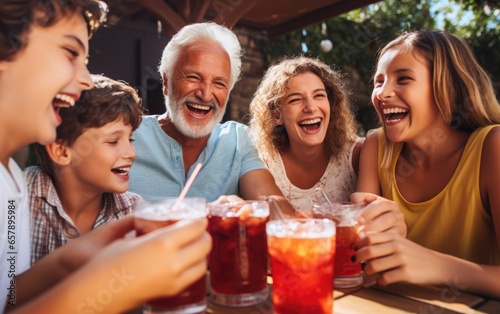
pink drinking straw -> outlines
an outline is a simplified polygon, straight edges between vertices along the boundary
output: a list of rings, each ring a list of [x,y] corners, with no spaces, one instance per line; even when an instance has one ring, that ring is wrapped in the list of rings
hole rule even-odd
[[[195,168],[193,172],[186,183],[180,194],[173,207],[173,210],[177,210],[188,191],[194,180],[200,170],[202,166],[202,164],[200,163],[198,163]]]

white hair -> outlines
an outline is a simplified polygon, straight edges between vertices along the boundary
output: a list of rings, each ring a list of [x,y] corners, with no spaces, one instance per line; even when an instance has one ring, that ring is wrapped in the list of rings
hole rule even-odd
[[[242,49],[236,35],[229,29],[213,22],[199,23],[191,24],[184,27],[172,38],[166,46],[163,52],[161,62],[159,66],[159,71],[161,76],[165,75],[167,79],[170,79],[175,65],[179,57],[182,52],[182,48],[192,43],[202,40],[208,40],[219,44],[229,54],[231,69],[231,73],[229,83],[229,90],[230,92],[239,78],[241,70],[241,63]]]

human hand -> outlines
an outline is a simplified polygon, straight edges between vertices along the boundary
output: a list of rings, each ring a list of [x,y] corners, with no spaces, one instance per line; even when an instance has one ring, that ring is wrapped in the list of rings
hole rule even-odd
[[[238,196],[234,195],[221,195],[218,199],[212,202],[214,204],[224,204],[231,203],[229,204],[245,203],[245,200],[244,200]]]
[[[115,241],[103,250],[86,264],[81,271],[102,276],[101,278],[112,277],[119,273],[125,283],[123,289],[117,297],[128,308],[135,306],[149,299],[158,297],[175,295],[200,278],[205,275],[207,269],[206,258],[211,248],[211,238],[206,231],[207,219],[199,220],[182,220],[170,226],[161,228],[136,238],[128,238]]]
[[[386,232],[382,233],[378,232],[367,235],[358,242],[355,257],[357,261],[364,261],[366,264],[363,270],[366,275],[379,274],[377,281],[379,285],[384,286],[398,282],[406,282],[414,284],[438,284],[442,283],[440,279],[446,270],[441,267],[443,260],[439,258],[440,253],[425,248],[397,234]]]
[[[56,250],[59,256],[59,266],[61,267],[61,271],[64,272],[63,277],[67,274],[71,273],[86,263],[105,247],[112,242],[125,236],[128,232],[132,231],[134,226],[133,223],[134,217],[130,215],[123,218],[106,224],[84,235],[69,242]]]
[[[30,270],[20,275],[27,281],[31,279],[31,287],[37,287],[23,291],[24,303],[22,308],[18,308],[20,313],[50,313],[88,312],[84,309],[96,309],[94,305],[103,313],[122,313],[139,305],[152,298],[175,295],[206,273],[206,258],[211,248],[211,240],[206,230],[207,220],[182,220],[169,226],[158,229],[137,238],[119,238],[132,229],[133,217],[128,217],[108,224],[56,250],[33,266]],[[59,262],[63,253],[78,255],[66,257],[65,267],[77,269],[56,285],[54,269],[61,273],[60,265],[54,265],[50,262],[55,259]],[[45,293],[41,293],[38,281],[53,281],[45,285]],[[96,299],[104,293],[110,296],[106,301],[96,303]],[[28,276],[36,267],[39,271]],[[53,307],[57,302],[57,310]]]
[[[365,203],[367,204],[358,218],[358,220],[361,226],[359,230],[360,238],[372,232],[383,232],[396,233],[406,238],[407,228],[404,217],[396,203],[374,194],[361,192],[355,192],[350,197],[350,201],[354,203]]]

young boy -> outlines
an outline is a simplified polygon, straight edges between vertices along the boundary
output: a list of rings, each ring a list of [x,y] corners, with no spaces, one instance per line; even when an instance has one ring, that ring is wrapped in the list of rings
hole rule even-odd
[[[93,0],[46,0],[42,1],[14,0],[1,0],[0,5],[0,267],[0,314],[5,305],[15,313],[61,313],[88,312],[85,307],[96,305],[95,301],[102,291],[112,283],[116,293],[104,303],[97,304],[101,313],[120,313],[135,307],[151,298],[176,294],[206,273],[206,257],[210,250],[210,239],[206,231],[206,220],[183,221],[134,239],[122,239],[124,235],[133,229],[133,219],[130,215],[101,227],[53,251],[30,268],[30,224],[27,191],[22,172],[11,157],[15,151],[31,143],[49,144],[56,139],[56,128],[60,123],[59,106],[73,106],[83,90],[92,88],[92,82],[85,64],[88,51],[88,39],[92,29],[99,24],[102,12],[98,2]],[[116,287],[117,276],[121,281],[122,287]],[[176,268],[163,267],[175,262]]]
[[[132,132],[139,126],[142,113],[141,100],[135,90],[124,82],[118,81],[99,75],[92,75],[93,89],[85,91],[73,107],[64,108],[59,111],[63,121],[58,127],[56,141],[44,146],[35,143],[35,150],[38,156],[41,166],[33,166],[25,169],[31,215],[31,263],[33,264],[56,248],[65,244],[69,240],[79,236],[110,221],[118,219],[130,213],[134,202],[140,199],[139,195],[128,191],[128,173],[135,158],[135,151],[131,143]]]

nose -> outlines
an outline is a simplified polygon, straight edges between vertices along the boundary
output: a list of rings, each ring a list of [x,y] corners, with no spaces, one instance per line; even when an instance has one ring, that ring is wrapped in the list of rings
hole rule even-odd
[[[208,102],[212,100],[213,98],[212,88],[211,88],[210,84],[204,83],[200,83],[198,88],[197,88],[195,92],[195,96],[206,102]]]
[[[314,112],[315,108],[317,107],[315,103],[314,104],[314,100],[308,97],[304,99],[304,103],[303,112]]]
[[[77,75],[77,82],[79,86],[82,90],[88,90],[94,87],[94,84],[91,78],[90,74],[86,65],[82,65],[78,70]]]
[[[382,100],[391,98],[394,94],[394,91],[390,84],[386,83],[383,83],[382,85],[374,89],[374,95],[378,98],[376,99]]]
[[[136,154],[135,148],[134,147],[130,141],[129,140],[129,144],[124,148],[123,155],[123,157],[126,159],[135,160]]]

